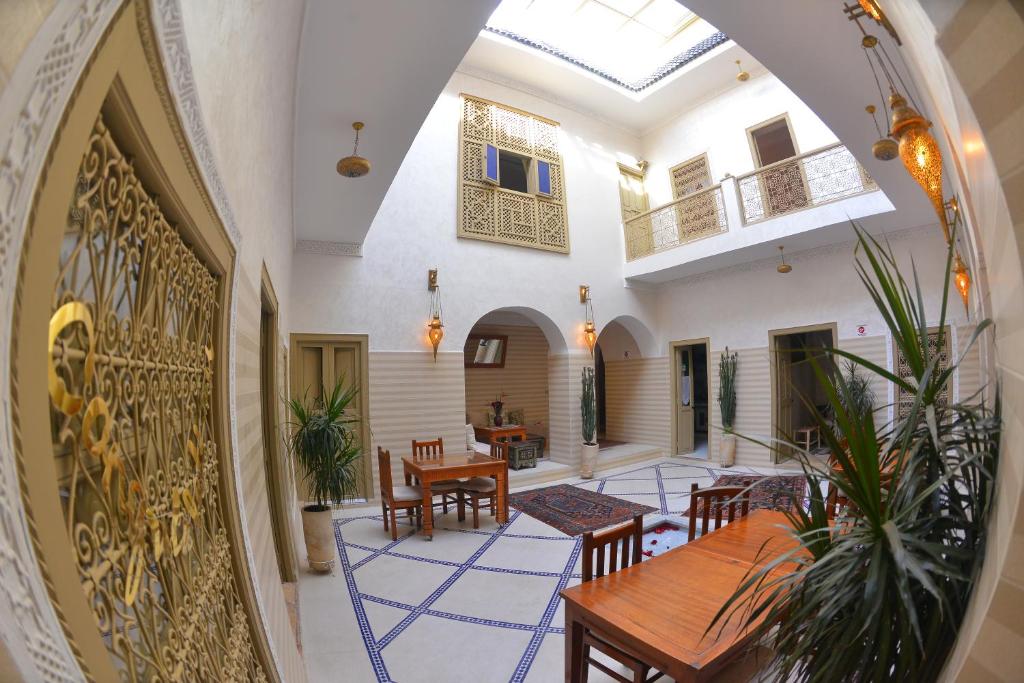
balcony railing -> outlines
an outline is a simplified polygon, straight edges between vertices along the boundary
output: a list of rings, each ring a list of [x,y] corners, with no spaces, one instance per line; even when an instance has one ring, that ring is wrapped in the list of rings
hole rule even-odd
[[[717,185],[683,197],[634,217],[624,223],[626,255],[628,261],[647,256],[707,237],[723,233],[728,230],[725,207],[721,185]]]
[[[744,224],[750,224],[875,190],[877,186],[848,150],[842,144],[836,143],[761,168],[736,178]]]

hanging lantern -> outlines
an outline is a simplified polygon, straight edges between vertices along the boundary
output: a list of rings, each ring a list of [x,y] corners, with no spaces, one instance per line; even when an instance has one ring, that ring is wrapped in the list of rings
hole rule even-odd
[[[899,141],[899,154],[902,162],[910,175],[922,188],[931,201],[941,224],[947,243],[951,240],[945,212],[942,191],[942,176],[943,164],[938,143],[928,130],[932,124],[906,103],[905,98],[894,90],[890,97],[890,107],[892,111],[892,136]]]
[[[590,289],[588,285],[580,285],[578,290],[580,303],[585,305],[585,314],[584,339],[590,351],[593,356],[598,337],[594,320],[592,301],[590,295]]]
[[[777,267],[777,272],[781,274],[789,274],[792,270],[792,265],[785,263],[784,252],[784,246],[780,245],[779,247],[781,263]]]
[[[971,283],[971,278],[968,270],[958,252],[955,257],[955,262],[953,272],[955,285],[961,295],[965,308],[969,310],[969,294]]]
[[[597,340],[597,335],[594,322],[592,320],[588,320],[585,324],[584,333],[585,340],[592,355],[593,355]]]
[[[371,166],[369,160],[358,155],[359,133],[364,126],[363,122],[353,122],[352,127],[356,132],[353,154],[338,161],[336,169],[339,174],[346,177],[354,178],[367,175],[370,171]]]
[[[865,107],[865,111],[871,116],[880,138],[872,145],[872,153],[875,158],[882,161],[889,161],[896,158],[899,154],[898,145],[896,141],[889,137],[882,135],[875,116],[876,108],[872,103]]]
[[[431,293],[430,314],[431,319],[428,325],[428,340],[433,348],[433,352],[435,363],[439,345],[444,337],[442,318],[442,311],[440,297],[440,292],[438,281],[437,269],[430,269],[428,272],[428,289]]]

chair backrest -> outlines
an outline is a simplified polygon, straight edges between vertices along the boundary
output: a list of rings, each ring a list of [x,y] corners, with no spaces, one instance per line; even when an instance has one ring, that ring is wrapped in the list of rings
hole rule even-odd
[[[390,503],[393,502],[393,489],[390,452],[378,446],[378,459],[379,473],[380,491],[383,498]]]
[[[443,438],[439,436],[436,440],[428,441],[423,441],[411,440],[413,457],[419,459],[437,459],[444,455]]]
[[[582,582],[585,582],[604,575],[641,562],[642,556],[643,516],[638,514],[631,522],[597,532],[585,532],[583,538]]]
[[[490,454],[492,458],[508,461],[508,448],[509,442],[508,438],[503,436],[503,437],[492,438],[490,445]]]
[[[833,519],[851,505],[848,498],[840,492],[834,483],[829,483],[825,503],[828,519]]]
[[[738,517],[744,517],[749,511],[749,493],[744,486],[716,487],[700,489],[697,483],[693,483],[691,487],[689,518],[688,540],[692,541],[696,535],[698,514],[701,519],[701,535],[708,533],[710,520],[714,520],[714,531],[721,527],[723,519],[723,511],[727,512],[727,522],[731,522]]]

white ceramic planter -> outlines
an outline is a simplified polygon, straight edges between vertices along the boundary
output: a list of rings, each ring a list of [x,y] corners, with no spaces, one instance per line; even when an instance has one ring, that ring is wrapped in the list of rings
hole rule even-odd
[[[582,478],[589,479],[593,477],[595,467],[599,448],[598,444],[589,445],[583,443],[582,448],[580,475]]]
[[[331,509],[318,510],[315,505],[303,507],[301,514],[308,561],[311,570],[324,572],[331,571],[334,566],[336,554]]]
[[[734,466],[737,441],[737,437],[732,434],[726,434],[722,436],[720,447],[720,464],[724,467],[729,467]]]

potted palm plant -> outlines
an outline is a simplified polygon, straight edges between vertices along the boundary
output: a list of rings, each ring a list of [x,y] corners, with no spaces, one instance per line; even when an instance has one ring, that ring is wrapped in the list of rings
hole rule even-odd
[[[357,435],[359,417],[348,410],[359,392],[356,386],[344,387],[340,378],[329,393],[323,392],[311,402],[296,398],[289,401],[288,406],[293,419],[290,424],[292,431],[288,444],[300,467],[311,501],[303,508],[301,513],[308,560],[311,568],[320,571],[328,571],[333,567],[335,559],[335,543],[332,522],[331,506],[357,492],[359,460],[362,456],[362,448]]]
[[[595,372],[593,367],[584,367],[582,373],[581,414],[582,420],[582,435],[581,478],[592,479],[599,449],[596,432],[596,405]]]
[[[944,365],[924,310],[920,282],[906,283],[890,250],[856,227],[858,235],[857,272],[881,315],[909,372],[898,374],[839,348],[830,353],[850,360],[868,375],[890,384],[911,401],[906,412],[879,428],[871,411],[858,404],[859,389],[848,381],[848,373],[828,374],[812,359],[818,383],[828,398],[828,417],[803,396],[837,462],[824,469],[799,448],[792,451],[808,484],[809,498],[787,512],[796,548],[761,564],[742,582],[714,620],[719,624],[734,617],[772,645],[777,654],[769,678],[780,681],[937,681],[954,644],[985,555],[986,535],[999,457],[1000,420],[998,390],[992,407],[986,404],[980,392],[954,404],[949,399],[955,370],[988,321],[979,324],[959,357]],[[953,248],[949,248],[941,308],[935,327],[944,334]],[[823,496],[826,488],[839,496]]]
[[[730,353],[727,346],[725,350],[721,355],[719,367],[719,388],[718,401],[720,409],[723,434],[720,447],[720,464],[725,467],[731,467],[735,461],[736,446],[737,440],[733,430],[736,411],[736,387],[735,383],[737,368],[738,354],[734,352]]]

